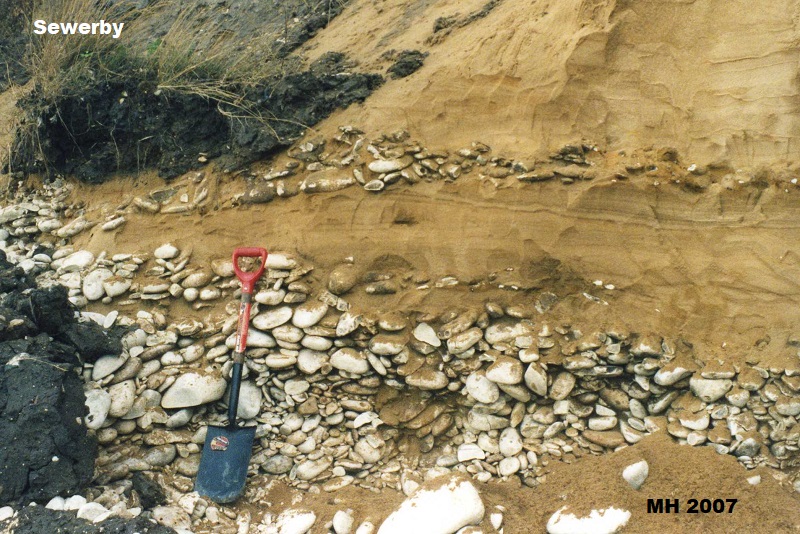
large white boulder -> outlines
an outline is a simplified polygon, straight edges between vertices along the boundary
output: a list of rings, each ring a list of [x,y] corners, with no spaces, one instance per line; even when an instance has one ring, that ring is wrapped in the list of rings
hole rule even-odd
[[[386,519],[378,530],[378,534],[405,534],[423,531],[427,534],[452,534],[464,526],[478,524],[482,521],[484,514],[484,506],[478,492],[470,482],[458,475],[434,480],[431,487],[424,486],[403,502],[401,506]]]
[[[226,380],[220,376],[200,374],[196,372],[188,372],[178,377],[174,383],[163,396],[161,404],[164,409],[171,409],[193,407],[218,400],[223,397],[227,386]]]

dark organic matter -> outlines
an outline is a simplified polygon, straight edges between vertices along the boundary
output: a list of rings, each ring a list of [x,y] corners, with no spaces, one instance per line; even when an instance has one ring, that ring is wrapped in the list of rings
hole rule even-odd
[[[0,288],[6,291],[0,297],[0,437],[0,504],[30,501],[46,501],[55,496],[75,493],[87,485],[93,477],[96,443],[82,423],[86,411],[82,380],[77,372],[82,361],[93,361],[101,355],[120,352],[119,332],[106,332],[98,324],[77,322],[65,289],[59,286],[37,288],[31,279],[7,261],[4,253],[0,250]]]
[[[415,50],[404,50],[397,55],[395,62],[392,66],[388,68],[387,72],[395,79],[403,78],[408,76],[422,67],[424,60],[428,54]]]
[[[136,472],[132,477],[133,489],[138,493],[141,504],[145,509],[150,509],[163,504],[166,502],[166,496],[160,485],[155,482],[148,476],[140,472]]]
[[[89,437],[81,421],[85,410],[82,382],[69,364],[57,364],[47,352],[17,353],[9,360],[9,351],[3,351],[1,362],[3,366],[0,372],[0,434],[3,438],[0,450],[0,504],[22,500],[46,501],[54,496],[74,492],[89,483],[93,475],[96,447],[93,438]]]
[[[163,178],[170,179],[200,166],[199,154],[212,158],[228,153],[231,157],[228,167],[238,167],[285,147],[295,140],[310,126],[329,116],[335,110],[363,100],[384,81],[379,75],[347,72],[349,65],[341,54],[334,54],[311,65],[310,69],[274,79],[252,94],[249,115],[240,118],[241,111],[209,99],[194,95],[160,93],[147,84],[123,83],[98,85],[82,95],[66,98],[50,106],[35,92],[21,102],[23,109],[43,111],[28,117],[28,122],[37,122],[39,145],[23,144],[19,138],[12,167],[30,171],[43,170],[36,156],[39,149],[53,172],[71,174],[88,183],[101,183],[115,171],[134,172],[155,166]]]
[[[342,11],[347,2],[342,0],[314,4],[300,1],[283,2],[279,7],[249,0],[240,0],[223,9],[218,5],[206,5],[185,24],[203,25],[203,31],[219,36],[238,36],[223,53],[204,48],[212,44],[201,40],[188,48],[166,51],[164,42],[194,35],[192,28],[182,28],[183,34],[175,34],[174,26],[181,9],[140,13],[139,30],[134,36],[146,50],[140,54],[125,47],[96,48],[82,53],[74,60],[82,66],[41,64],[34,90],[18,102],[23,115],[6,168],[31,173],[74,175],[86,183],[101,183],[117,172],[136,172],[155,167],[163,178],[172,179],[221,155],[220,167],[230,171],[288,146],[306,130],[338,109],[363,100],[384,81],[380,75],[360,73],[342,54],[327,54],[303,70],[302,59],[292,53]],[[229,64],[203,57],[204,53],[211,57],[258,57],[245,76]],[[256,55],[234,42],[250,42],[265,35],[276,37]],[[175,57],[196,59],[171,71],[166,67]],[[150,56],[164,53],[161,64]],[[126,15],[137,19],[136,8]]]
[[[96,525],[82,519],[78,519],[73,512],[55,511],[40,506],[32,507],[21,508],[17,517],[5,522],[0,522],[0,529],[13,525],[13,533],[19,534],[65,533],[78,534],[166,534],[175,533],[173,529],[159,525],[144,516],[129,520],[117,517],[110,518]]]

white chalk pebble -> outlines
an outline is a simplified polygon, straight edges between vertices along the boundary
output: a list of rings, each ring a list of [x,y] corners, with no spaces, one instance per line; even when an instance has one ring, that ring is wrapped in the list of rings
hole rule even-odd
[[[76,511],[86,504],[87,500],[83,496],[79,495],[75,495],[66,499],[64,505],[63,510],[72,510]]]
[[[374,534],[375,530],[375,525],[369,521],[364,521],[366,522],[361,523],[357,529],[355,534]]]
[[[57,496],[51,499],[45,506],[45,508],[59,511],[64,510],[65,504],[65,498]]]
[[[77,517],[94,523],[98,523],[108,518],[112,513],[99,503],[93,502],[86,502],[77,512]]]
[[[500,530],[503,523],[503,513],[498,511],[490,514],[490,520],[492,527],[496,530]]]
[[[644,460],[643,460],[627,466],[623,471],[622,476],[632,488],[638,490],[644,483],[649,473],[649,468],[648,463]]]
[[[155,249],[154,254],[156,258],[165,260],[172,259],[178,256],[179,252],[178,248],[171,244],[167,243]]]
[[[310,530],[316,520],[316,514],[310,511],[292,510],[287,510],[280,514],[277,520],[278,533],[283,534],[305,534]]]
[[[3,506],[5,507],[0,507],[0,521],[4,521],[13,517],[14,513],[13,507],[9,506]]]
[[[332,523],[333,528],[336,534],[351,534],[354,522],[354,519],[352,515],[352,511],[348,509],[349,510],[343,511],[344,510],[337,511],[333,518]]]

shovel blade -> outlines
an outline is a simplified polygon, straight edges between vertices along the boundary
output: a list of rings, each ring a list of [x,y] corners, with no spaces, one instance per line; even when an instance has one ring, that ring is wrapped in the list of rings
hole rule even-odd
[[[248,467],[255,435],[255,427],[238,428],[209,426],[194,488],[201,496],[205,496],[217,503],[229,503],[237,499],[244,489]]]

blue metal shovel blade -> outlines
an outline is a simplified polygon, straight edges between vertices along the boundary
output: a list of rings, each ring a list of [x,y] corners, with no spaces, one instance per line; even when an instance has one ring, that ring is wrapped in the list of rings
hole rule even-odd
[[[217,503],[228,503],[237,499],[244,489],[248,467],[255,435],[256,427],[246,427],[242,428],[209,426],[194,488],[202,496],[206,496]]]

